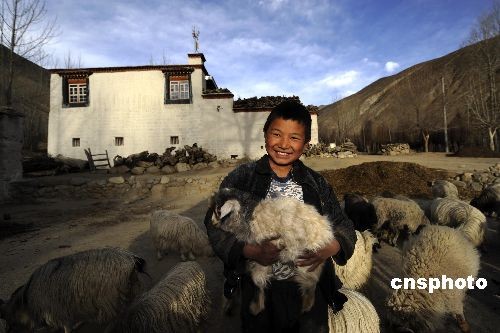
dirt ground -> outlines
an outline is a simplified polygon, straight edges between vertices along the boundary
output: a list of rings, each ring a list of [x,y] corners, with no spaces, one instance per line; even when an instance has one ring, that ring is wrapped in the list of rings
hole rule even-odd
[[[53,258],[92,248],[111,246],[126,248],[145,258],[147,262],[147,269],[154,283],[174,265],[181,260],[178,254],[171,253],[161,261],[157,261],[149,236],[149,214],[156,209],[169,209],[192,218],[201,226],[207,207],[207,200],[210,191],[205,192],[186,186],[185,190],[158,201],[146,199],[128,203],[121,199],[105,200],[88,199],[70,200],[62,198],[40,199],[35,202],[23,204],[0,205],[0,239],[0,298],[7,299],[16,288],[26,282],[31,273],[40,265]],[[348,191],[374,195],[388,190],[392,193],[418,197],[424,197],[429,194],[426,182],[451,173],[481,171],[499,162],[499,158],[448,157],[441,153],[422,153],[403,156],[385,156],[359,155],[354,158],[339,159],[333,158],[310,158],[303,161],[317,171],[322,171],[337,191],[339,196]],[[479,276],[487,279],[489,285],[483,290],[474,289],[468,292],[465,307],[465,314],[472,327],[472,332],[499,332],[500,320],[500,261],[499,220],[489,218],[486,242],[487,252],[482,254]],[[385,245],[374,257],[374,268],[367,295],[374,304],[382,319],[384,312],[384,300],[390,292],[390,279],[400,276],[400,253],[398,249]],[[212,298],[212,313],[203,330],[207,332],[240,332],[238,316],[229,317],[221,315],[222,275],[222,264],[216,257],[197,258],[206,273]],[[207,177],[220,177],[226,175],[233,168],[221,168],[210,170],[190,171],[176,175],[180,177],[195,175]],[[2,235],[8,226],[30,227],[23,232],[10,236]],[[102,328],[84,324],[77,332],[101,332]],[[463,192],[461,196],[469,199],[473,193]],[[357,168],[345,169],[357,165]],[[374,164],[369,162],[385,162]]]

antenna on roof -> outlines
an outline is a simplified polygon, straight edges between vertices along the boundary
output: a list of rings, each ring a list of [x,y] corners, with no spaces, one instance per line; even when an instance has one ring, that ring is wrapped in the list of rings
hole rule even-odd
[[[192,30],[192,34],[194,41],[194,52],[197,53],[198,53],[199,47],[199,36],[200,32],[198,28],[195,26],[193,26]]]

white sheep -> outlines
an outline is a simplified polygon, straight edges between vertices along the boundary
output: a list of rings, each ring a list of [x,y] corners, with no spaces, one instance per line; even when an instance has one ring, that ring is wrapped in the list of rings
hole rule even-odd
[[[7,320],[9,327],[13,330],[24,328],[32,330],[43,324],[53,328],[64,329],[65,333],[69,332],[83,322],[105,323],[114,318],[122,309],[126,307],[140,291],[141,287],[138,273],[143,272],[145,261],[141,258],[128,251],[117,248],[104,248],[85,251],[51,260],[34,271],[27,283],[17,289],[6,304],[2,304],[2,316]]]
[[[374,229],[374,231],[380,239],[387,241],[391,245],[395,246],[399,236],[402,231],[414,233],[420,225],[424,225],[430,223],[424,212],[417,203],[407,198],[394,198],[376,197],[371,200],[377,216],[377,224]]]
[[[477,277],[480,262],[478,252],[460,231],[446,226],[429,225],[424,227],[418,235],[412,236],[403,248],[403,278],[421,279],[440,278],[444,275],[448,278],[455,280],[459,278]],[[389,323],[395,328],[404,328],[420,332],[433,332],[444,328],[446,316],[451,315],[456,318],[462,331],[466,331],[468,325],[464,317],[463,307],[466,289],[455,288],[437,288],[431,294],[427,289],[411,288],[407,289],[401,288],[394,291],[387,302]]]
[[[138,297],[122,315],[106,329],[106,333],[150,333],[173,332],[197,332],[202,324],[207,318],[210,308],[210,299],[208,294],[206,276],[200,265],[196,262],[181,262],[175,266],[150,290]]]
[[[208,239],[206,232],[201,229],[191,218],[177,214],[167,210],[158,210],[151,213],[150,226],[150,232],[157,254],[158,260],[161,260],[164,254],[166,254],[170,251],[180,252],[182,261],[191,260],[195,260],[195,256],[209,256],[213,255],[213,251]]]
[[[491,214],[496,213],[496,217],[500,219],[500,183],[495,183],[490,185],[483,189],[479,196],[473,199],[470,204],[486,214],[493,215]]]
[[[452,183],[446,180],[436,180],[432,182],[431,183],[431,188],[432,194],[434,198],[439,198],[437,197],[443,198],[447,197],[452,198],[458,198],[458,190],[455,184]]]
[[[478,209],[464,202],[457,199],[447,198],[438,198],[433,200],[430,207],[430,218],[433,223],[441,225],[444,225],[455,228],[461,231],[472,243],[476,247],[482,244],[484,239],[487,226],[486,216]]]
[[[275,238],[272,242],[280,249],[280,262],[293,262],[306,251],[315,251],[322,248],[333,240],[333,232],[327,217],[320,215],[314,207],[301,202],[294,198],[284,197],[263,200],[258,202],[252,198],[250,194],[234,189],[222,189],[217,194],[214,201],[214,213],[212,217],[212,224],[234,234],[238,239],[247,243],[257,244]],[[314,303],[316,285],[319,279],[323,265],[319,265],[313,272],[308,272],[309,267],[297,267],[293,280],[299,284],[303,300],[302,310],[305,312],[310,310]],[[264,310],[264,289],[272,275],[271,266],[263,266],[253,261],[249,261],[247,268],[254,283],[259,288],[256,297],[250,304],[250,312],[255,315]]]
[[[370,231],[366,230],[362,232],[356,230],[356,234],[357,238],[353,254],[344,266],[337,265],[334,261],[335,273],[343,283],[343,287],[354,290],[360,290],[367,282],[370,276],[372,267],[372,249],[376,239]]]
[[[328,308],[329,314],[329,332],[334,333],[352,333],[356,332],[363,333],[376,333],[380,332],[380,320],[375,308],[369,300],[365,296],[358,292],[343,287],[339,290],[349,299],[344,304],[342,310],[334,313],[330,307]]]

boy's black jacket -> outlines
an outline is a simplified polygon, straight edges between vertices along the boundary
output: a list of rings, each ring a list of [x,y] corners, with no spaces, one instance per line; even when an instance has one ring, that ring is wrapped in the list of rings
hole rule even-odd
[[[341,250],[333,258],[337,264],[344,265],[352,255],[356,240],[356,236],[352,223],[343,212],[332,188],[321,175],[304,165],[301,161],[297,159],[292,166],[292,177],[295,182],[302,186],[304,202],[314,206],[320,214],[327,216],[332,223],[335,238],[340,242]],[[264,155],[260,160],[241,165],[227,175],[221,184],[219,188],[233,188],[252,193],[255,197],[264,199],[270,186],[273,172],[269,164],[268,156]],[[213,226],[211,222],[213,210],[209,209],[204,220],[210,242],[216,254],[224,263],[226,269],[238,269],[244,263],[243,250],[244,243],[237,240],[234,235]]]
[[[297,159],[292,166],[292,179],[302,187],[304,202],[314,206],[320,214],[328,216],[334,231],[334,236],[340,244],[341,250],[333,258],[337,264],[344,265],[353,253],[356,241],[356,235],[352,223],[343,212],[332,188],[321,175],[304,165],[301,161]],[[268,155],[264,155],[260,160],[241,165],[227,175],[221,184],[220,188],[233,188],[252,193],[255,197],[264,199],[270,186],[273,172],[270,167]],[[226,277],[244,273],[246,259],[243,256],[243,242],[237,240],[234,235],[212,225],[211,220],[213,211],[209,209],[204,220],[210,242],[216,254],[224,263],[224,273]],[[340,310],[347,298],[337,291],[342,285],[339,279],[335,276],[334,267],[331,260],[327,260],[318,284],[328,303],[335,310]]]

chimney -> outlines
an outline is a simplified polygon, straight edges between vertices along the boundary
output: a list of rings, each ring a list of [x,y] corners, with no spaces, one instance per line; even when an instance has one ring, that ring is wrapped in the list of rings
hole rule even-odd
[[[206,60],[203,53],[192,53],[188,54],[188,64],[191,65],[204,65],[204,63]]]

